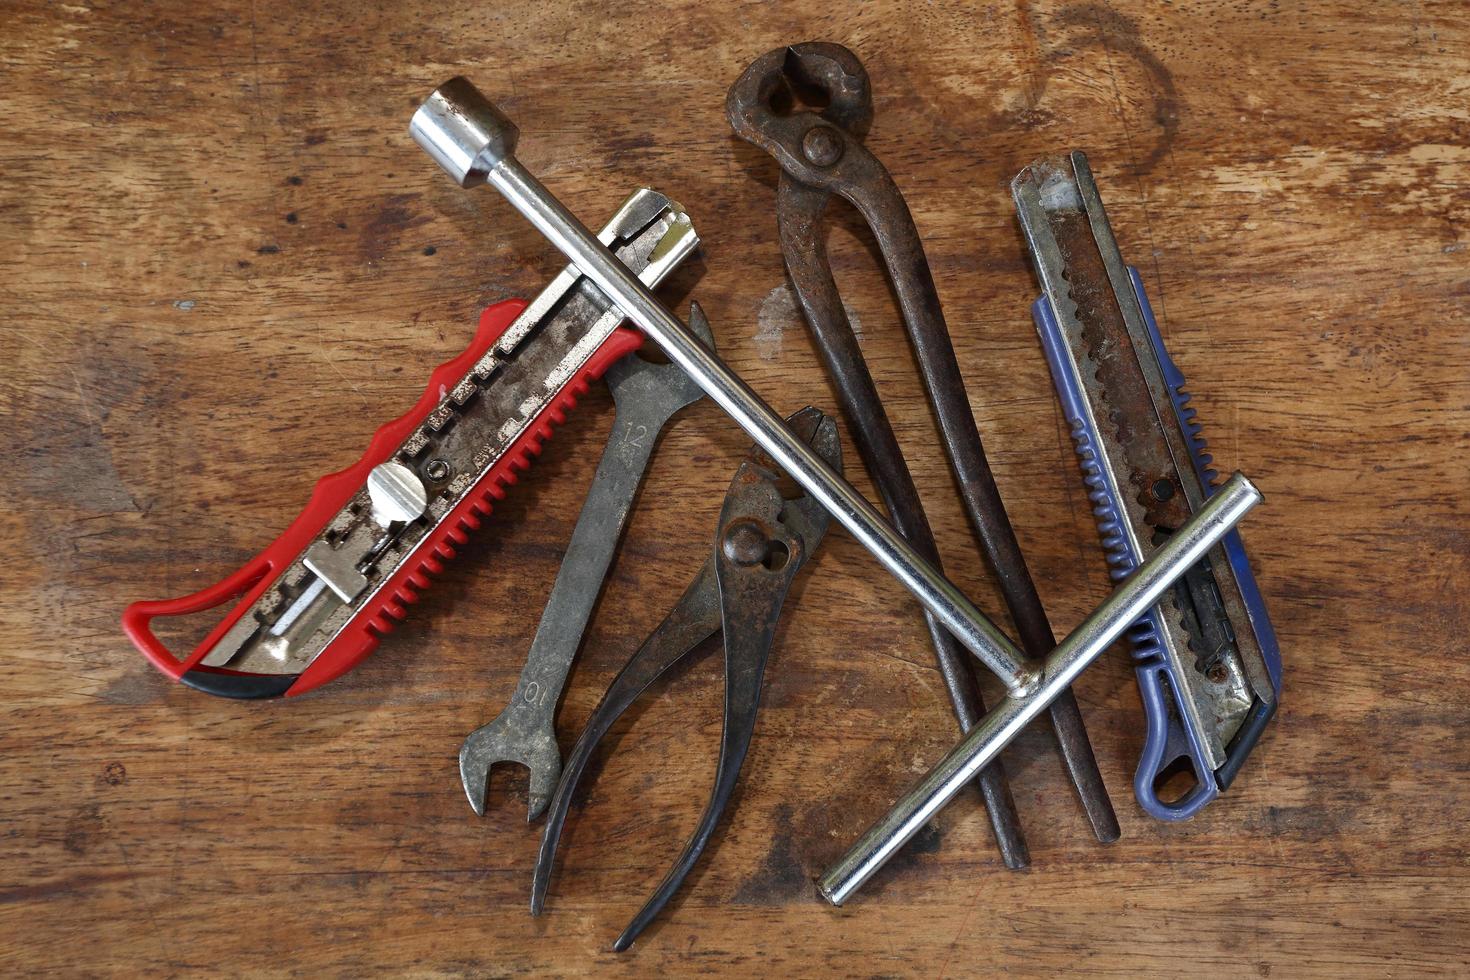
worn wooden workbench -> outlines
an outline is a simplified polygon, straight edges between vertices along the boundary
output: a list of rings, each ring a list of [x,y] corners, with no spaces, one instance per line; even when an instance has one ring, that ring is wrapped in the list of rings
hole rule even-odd
[[[1470,970],[1466,852],[1470,503],[1470,38],[1459,5],[1049,3],[794,5],[110,3],[3,0],[0,280],[11,346],[0,373],[5,436],[0,775],[0,960],[11,974],[420,973],[1042,974],[1399,975]],[[375,426],[411,405],[431,367],[463,347],[482,305],[539,288],[560,261],[493,193],[458,191],[405,136],[410,111],[444,77],[465,72],[502,100],[523,128],[522,159],[593,224],[637,184],[653,185],[688,205],[704,238],[703,260],[667,293],[702,300],[728,359],[780,408],[833,403],[785,286],[773,219],[774,162],[731,136],[721,111],[726,87],[749,61],[780,42],[838,39],[857,50],[875,79],[877,117],[869,143],[895,173],[924,235],[988,448],[1055,624],[1069,630],[1106,591],[1104,568],[1026,308],[1035,291],[1006,190],[1009,177],[1038,154],[1088,149],[1126,255],[1139,264],[1225,467],[1245,469],[1269,495],[1246,531],[1289,665],[1283,711],[1233,791],[1192,823],[1160,826],[1136,810],[1129,783],[1141,739],[1139,698],[1121,651],[1087,674],[1077,688],[1125,833],[1108,848],[1092,843],[1045,731],[1031,732],[1006,755],[1035,862],[1024,874],[1001,870],[982,811],[965,799],[842,911],[819,901],[811,882],[956,736],[914,603],[844,534],[829,540],[783,625],[736,811],[674,908],[628,955],[606,951],[692,828],[707,787],[719,717],[717,658],[679,676],[631,722],[572,823],[546,916],[524,912],[538,828],[525,825],[522,777],[497,775],[486,819],[467,808],[453,759],[463,737],[509,696],[610,418],[605,391],[593,396],[474,545],[367,664],[318,694],[287,703],[225,703],[164,682],[122,639],[116,620],[126,602],[190,592],[234,569],[286,525],[317,476],[353,461]],[[567,746],[607,681],[697,567],[744,436],[707,403],[688,413],[663,446],[559,716]],[[957,581],[989,611],[1000,606],[964,525],[871,243],[849,216],[832,232],[832,253]]]

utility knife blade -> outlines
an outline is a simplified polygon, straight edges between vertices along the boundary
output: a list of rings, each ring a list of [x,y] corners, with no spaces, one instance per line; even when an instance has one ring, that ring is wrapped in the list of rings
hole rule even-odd
[[[165,674],[200,690],[226,697],[251,698],[301,694],[344,673],[370,653],[430,582],[525,469],[591,382],[642,343],[642,334],[621,325],[624,317],[576,268],[568,266],[530,304],[509,301],[486,309],[470,348],[434,371],[424,394],[411,411],[379,429],[359,462],[319,481],[306,508],[278,539],[233,575],[188,597],[134,603],[123,613],[123,629],[142,653]],[[598,237],[649,287],[655,286],[697,247],[698,240],[686,211],[663,195],[643,188],[629,197]],[[172,654],[149,628],[153,618],[201,612],[235,600],[236,604],[191,654]]]
[[[1012,191],[1042,291],[1032,310],[1057,393],[1071,430],[1113,579],[1124,578],[1213,493],[1216,476],[1183,376],[1167,354],[1136,270],[1125,266],[1084,154],[1075,151],[1064,158],[1037,161],[1012,180]],[[1148,724],[1135,784],[1136,797],[1148,814],[1167,821],[1191,817],[1228,787],[1277,710],[1282,668],[1278,643],[1237,532],[1232,532],[1128,633]]]

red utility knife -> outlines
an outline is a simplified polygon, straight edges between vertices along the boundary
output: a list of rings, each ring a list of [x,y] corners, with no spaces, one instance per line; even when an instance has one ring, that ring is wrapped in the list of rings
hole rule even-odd
[[[182,598],[132,603],[122,615],[123,629],[141,652],[166,675],[208,693],[236,699],[301,694],[346,672],[373,650],[429,582],[507,491],[589,385],[611,364],[640,346],[642,338],[575,268],[567,267],[529,304],[509,300],[485,310],[470,348],[438,368],[412,411],[378,429],[360,461],[319,481],[305,509],[282,535],[240,570],[214,585]],[[698,238],[681,206],[646,188],[631,196],[598,236],[646,284],[653,288],[697,246]],[[149,629],[153,618],[197,613],[234,601],[235,605],[191,653],[181,657],[169,651]]]

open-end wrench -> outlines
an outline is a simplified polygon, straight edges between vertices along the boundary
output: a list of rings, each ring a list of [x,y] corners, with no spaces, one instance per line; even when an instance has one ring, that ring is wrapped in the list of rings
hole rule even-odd
[[[633,353],[608,369],[606,376],[616,407],[614,425],[578,519],[511,702],[494,720],[471,733],[464,741],[459,756],[461,777],[470,804],[477,814],[484,815],[489,771],[496,763],[517,762],[529,770],[528,821],[536,819],[545,809],[560,777],[562,761],[554,730],[554,715],[568,673],[592,613],[661,430],[676,413],[703,397],[703,391],[676,363],[654,364]],[[696,303],[691,305],[690,326],[703,342],[714,347],[709,323]]]

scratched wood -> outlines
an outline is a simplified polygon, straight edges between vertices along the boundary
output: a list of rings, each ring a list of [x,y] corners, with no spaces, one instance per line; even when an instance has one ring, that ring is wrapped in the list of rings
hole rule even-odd
[[[811,974],[1408,975],[1470,971],[1467,706],[1470,562],[1470,33],[1457,3],[1262,3],[764,4],[54,3],[1,3],[0,286],[9,326],[0,382],[4,418],[0,808],[0,954],[9,974]],[[1104,568],[1028,315],[1034,289],[1006,186],[1033,157],[1076,146],[1089,151],[1126,255],[1139,265],[1225,468],[1242,467],[1269,495],[1246,534],[1289,664],[1282,713],[1231,793],[1189,824],[1152,823],[1131,802],[1130,776],[1141,743],[1140,702],[1121,651],[1087,673],[1077,689],[1125,836],[1106,849],[1092,843],[1045,731],[1029,732],[1006,756],[1035,864],[1024,874],[1002,870],[975,800],[961,800],[842,911],[821,902],[811,882],[955,737],[914,603],[843,534],[828,540],[783,623],[736,809],[677,902],[628,955],[607,951],[692,829],[708,785],[721,704],[717,657],[682,673],[632,716],[571,821],[546,915],[524,912],[539,828],[525,825],[523,779],[497,775],[485,819],[467,808],[454,765],[459,742],[508,698],[610,419],[605,392],[594,394],[475,543],[366,665],[317,694],[287,703],[225,703],[164,682],[119,634],[122,606],[209,585],[257,552],[297,513],[315,477],[352,462],[376,425],[410,406],[432,366],[462,349],[484,304],[537,290],[560,261],[492,192],[460,192],[406,138],[410,111],[444,77],[468,73],[522,125],[522,157],[576,212],[596,224],[634,185],[654,185],[690,207],[705,248],[666,293],[703,302],[727,359],[780,408],[833,403],[785,287],[773,216],[774,161],[729,134],[724,91],[750,60],[779,44],[818,37],[848,43],[873,74],[877,118],[868,142],[896,175],[921,228],[994,466],[1056,627],[1069,630],[1106,592]],[[664,442],[558,717],[568,747],[608,680],[697,568],[744,437],[707,403],[689,412]],[[830,250],[957,583],[990,611],[1000,605],[965,528],[869,237],[838,210]]]

